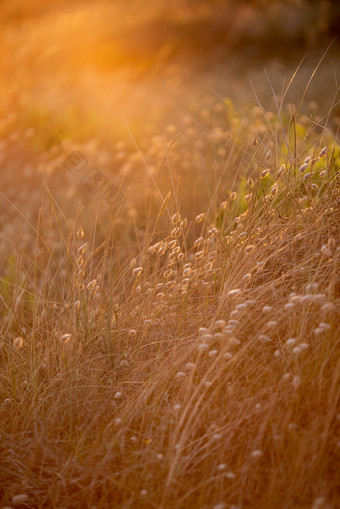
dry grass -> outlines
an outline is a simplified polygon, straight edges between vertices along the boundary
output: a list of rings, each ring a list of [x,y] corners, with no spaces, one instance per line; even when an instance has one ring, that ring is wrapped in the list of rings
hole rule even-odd
[[[304,129],[295,116],[280,124],[276,116],[261,123],[258,110],[246,137],[237,121],[231,124],[232,156],[225,157],[213,174],[215,187],[209,187],[210,198],[200,197],[201,215],[196,216],[194,201],[188,208],[175,184],[163,202],[159,197],[169,180],[156,175],[149,183],[150,191],[143,207],[135,194],[135,213],[127,215],[132,203],[113,203],[108,213],[91,221],[81,209],[73,222],[65,217],[49,188],[54,174],[51,169],[44,184],[47,201],[19,230],[18,211],[10,217],[15,239],[8,245],[2,269],[1,304],[2,326],[1,359],[1,496],[3,505],[34,507],[191,507],[335,508],[339,502],[338,472],[340,451],[339,381],[340,377],[339,344],[339,147],[327,130]],[[234,177],[233,193],[221,184],[226,175],[238,174],[247,160],[247,178]],[[135,234],[130,231],[129,223],[135,222]],[[181,184],[189,191],[190,179]]]
[[[329,75],[316,76],[316,91],[327,87],[328,110],[324,108],[324,96],[314,93],[321,105],[311,101],[311,80],[301,71],[276,94],[268,70],[261,97],[272,91],[266,105],[246,102],[240,107],[215,93],[202,93],[211,86],[203,78],[195,91],[180,81],[185,63],[160,51],[133,69],[110,69],[105,44],[96,46],[84,32],[84,19],[106,38],[111,13],[124,4],[101,3],[98,9],[84,3],[74,16],[49,12],[37,22],[30,18],[14,38],[11,26],[2,32],[2,52],[0,146],[1,154],[0,237],[0,507],[68,508],[333,509],[339,508],[340,426],[340,298],[339,89],[327,78],[337,71],[328,66]],[[107,179],[101,191],[90,193],[85,171],[71,165],[76,152]],[[179,107],[174,120],[170,111],[183,94],[185,108]],[[93,51],[80,63],[84,40]],[[7,98],[7,79],[12,73],[17,78]],[[4,5],[16,19],[18,2]],[[152,9],[147,2],[143,16],[155,15]],[[110,200],[101,192],[114,185]],[[125,105],[126,121],[117,111]],[[139,75],[152,73],[144,82]],[[40,1],[30,7],[40,11]],[[298,106],[289,105],[292,95]]]

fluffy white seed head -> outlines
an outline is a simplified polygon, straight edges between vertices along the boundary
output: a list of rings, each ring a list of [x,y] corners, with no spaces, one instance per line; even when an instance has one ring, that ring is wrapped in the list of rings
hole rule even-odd
[[[241,289],[235,288],[237,289],[233,289],[228,292],[228,296],[231,297],[235,297],[241,293]]]
[[[258,338],[259,338],[259,340],[263,343],[268,343],[272,341],[271,338],[266,335],[262,334],[260,334]]]
[[[24,343],[24,339],[22,337],[18,337],[13,340],[13,346],[15,349],[19,349],[23,347]]]
[[[233,357],[232,354],[230,352],[226,352],[223,354],[223,358],[227,360],[233,359],[231,358]]]
[[[251,456],[256,459],[257,458],[259,458],[263,456],[263,452],[260,450],[255,450],[251,452]]]
[[[301,378],[297,375],[296,374],[293,378],[292,383],[295,390],[296,390],[300,387],[301,383]]]
[[[216,320],[215,323],[215,328],[223,328],[225,325],[226,324],[225,320],[219,319],[220,320]]]
[[[26,504],[26,503],[29,499],[29,496],[26,494],[16,494],[18,495],[14,495],[11,500],[14,506]]]
[[[270,328],[276,327],[278,322],[273,320],[267,322],[267,327]]]
[[[324,244],[321,249],[321,251],[322,255],[326,258],[330,258],[332,255],[332,253],[328,247]]]
[[[66,333],[68,334],[63,334],[60,338],[60,342],[63,344],[65,344],[69,342],[72,336],[72,334]]]
[[[181,379],[185,377],[186,374],[184,374],[186,373],[182,371],[178,371],[176,374],[175,378],[177,379]]]
[[[209,346],[209,344],[203,343],[202,343],[198,346],[198,350],[201,352],[205,352],[204,351],[208,350]]]

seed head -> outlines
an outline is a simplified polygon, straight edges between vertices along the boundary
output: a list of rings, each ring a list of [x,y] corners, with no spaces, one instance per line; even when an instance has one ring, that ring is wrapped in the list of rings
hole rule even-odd
[[[325,322],[320,322],[319,325],[319,327],[324,329],[325,330],[329,330],[331,328],[330,324],[329,324]]]
[[[83,255],[87,250],[88,246],[88,243],[87,242],[83,244],[79,247],[78,252],[79,255]]]
[[[251,456],[256,459],[257,458],[259,458],[263,456],[263,452],[260,450],[254,450],[253,452],[252,450]]]
[[[227,509],[227,505],[226,504],[222,502],[223,503],[219,503],[214,506],[213,509]]]
[[[244,303],[241,303],[235,306],[235,310],[238,310],[239,311],[244,309],[248,307],[248,305],[245,301]]]
[[[270,328],[272,328],[276,326],[278,322],[276,321],[268,321],[267,323],[267,327]]]
[[[301,342],[299,346],[301,350],[305,350],[308,349],[310,345],[308,343],[304,342],[302,344]]]
[[[331,311],[333,308],[334,307],[332,302],[328,302],[324,304],[321,308],[322,311],[326,313],[327,312]]]
[[[140,276],[143,270],[143,267],[137,267],[137,268],[133,270],[133,275],[137,277],[138,276]]]
[[[206,213],[201,213],[197,215],[195,219],[196,223],[200,223],[205,219]]]
[[[321,252],[324,257],[329,258],[332,256],[332,253],[328,247],[324,244],[321,249]]]
[[[178,371],[176,374],[175,378],[177,379],[181,379],[185,377],[186,374],[184,374],[186,373],[182,371]]]
[[[208,356],[212,358],[212,357],[216,357],[217,353],[218,355],[218,350],[214,349],[212,350],[210,350],[208,354]]]
[[[203,343],[202,343],[198,346],[198,350],[202,352],[208,350],[209,346],[209,344]]]
[[[305,174],[303,178],[305,179],[303,180],[308,180],[313,176],[314,172],[309,172]]]
[[[25,504],[28,500],[29,498],[27,494],[17,494],[12,497],[12,503],[14,506],[19,505]]]
[[[230,317],[233,318],[234,318],[240,314],[240,311],[237,309],[233,310],[230,314]]]
[[[96,280],[95,278],[94,280],[92,280],[89,284],[88,282],[87,289],[90,291],[92,291],[95,286],[97,281]]]
[[[271,188],[271,195],[274,196],[277,194],[278,190],[278,186],[277,184],[275,185]]]
[[[221,320],[216,320],[215,323],[215,328],[220,328],[224,327],[226,323],[225,320],[219,319]]]
[[[298,346],[296,347],[294,347],[292,351],[292,353],[296,355],[300,353],[301,352],[301,348]]]
[[[177,224],[180,220],[181,219],[180,216],[179,212],[176,213],[172,216],[171,221],[173,224]]]
[[[176,227],[171,231],[170,236],[173,237],[178,237],[181,233],[181,231],[179,227]]]
[[[196,368],[196,367],[195,363],[189,362],[188,362],[185,367],[188,370],[195,370]]]
[[[308,162],[306,163],[305,163],[301,166],[299,168],[299,172],[302,173],[306,170],[309,164]]]
[[[19,349],[23,347],[24,343],[24,339],[22,337],[18,337],[13,340],[13,347],[17,349]]]
[[[82,239],[84,236],[84,231],[82,227],[80,226],[77,232],[77,237],[78,239]]]
[[[297,375],[296,374],[293,378],[292,383],[295,390],[296,390],[300,387],[301,383],[301,380],[299,376]]]
[[[63,345],[64,344],[68,343],[72,336],[72,334],[65,334],[60,337],[60,340]]]
[[[233,289],[228,292],[228,296],[231,297],[235,297],[241,293],[241,289],[235,288],[237,289]]]
[[[271,338],[263,334],[260,334],[259,336],[259,340],[263,343],[268,343],[272,341]]]
[[[328,146],[326,146],[320,151],[319,156],[320,157],[321,157],[325,156],[328,150]]]
[[[271,169],[266,169],[262,171],[260,175],[261,178],[264,178],[269,174],[270,170]]]
[[[238,346],[242,343],[235,337],[231,337],[230,339],[229,337],[228,344],[231,346]]]
[[[199,335],[202,335],[208,332],[208,329],[205,327],[200,327],[198,330]]]
[[[247,245],[245,249],[245,251],[247,254],[254,250],[256,246],[254,245]]]
[[[168,268],[165,272],[164,270],[163,277],[167,279],[170,278],[173,272],[171,268],[169,270]]]

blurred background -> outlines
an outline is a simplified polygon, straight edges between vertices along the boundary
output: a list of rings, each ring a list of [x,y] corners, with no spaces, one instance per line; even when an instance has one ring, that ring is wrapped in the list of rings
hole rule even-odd
[[[327,0],[255,0],[251,1],[213,0],[117,0],[92,2],[81,0],[0,0],[0,188],[10,201],[25,200],[31,185],[31,203],[41,195],[35,191],[41,179],[41,168],[61,200],[72,202],[72,197],[91,198],[96,185],[103,188],[100,178],[109,179],[116,190],[130,179],[129,189],[135,180],[152,179],[157,173],[171,142],[180,134],[185,147],[176,142],[174,149],[180,162],[182,182],[193,178],[196,153],[205,154],[205,132],[226,138],[232,121],[242,117],[246,135],[251,139],[253,133],[254,107],[274,112],[283,96],[289,111],[304,98],[300,111],[317,122],[327,117],[327,125],[334,133],[338,133],[340,112],[338,91],[340,59],[339,42],[340,2]],[[65,160],[77,150],[101,174],[93,177],[92,188],[84,182],[79,158],[65,164]],[[210,163],[224,156],[218,137]],[[77,166],[72,174],[69,165]],[[309,81],[319,63],[315,77]],[[8,209],[4,201],[1,210]],[[294,74],[293,85],[288,85]]]

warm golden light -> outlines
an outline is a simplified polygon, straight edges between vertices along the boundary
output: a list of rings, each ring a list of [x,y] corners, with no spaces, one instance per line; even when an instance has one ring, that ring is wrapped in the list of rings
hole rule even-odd
[[[339,359],[339,172],[340,166],[339,41],[334,38],[340,25],[338,2],[261,0],[99,0],[0,0],[0,507],[120,509],[242,509],[335,509],[340,506],[337,478],[340,454]]]

